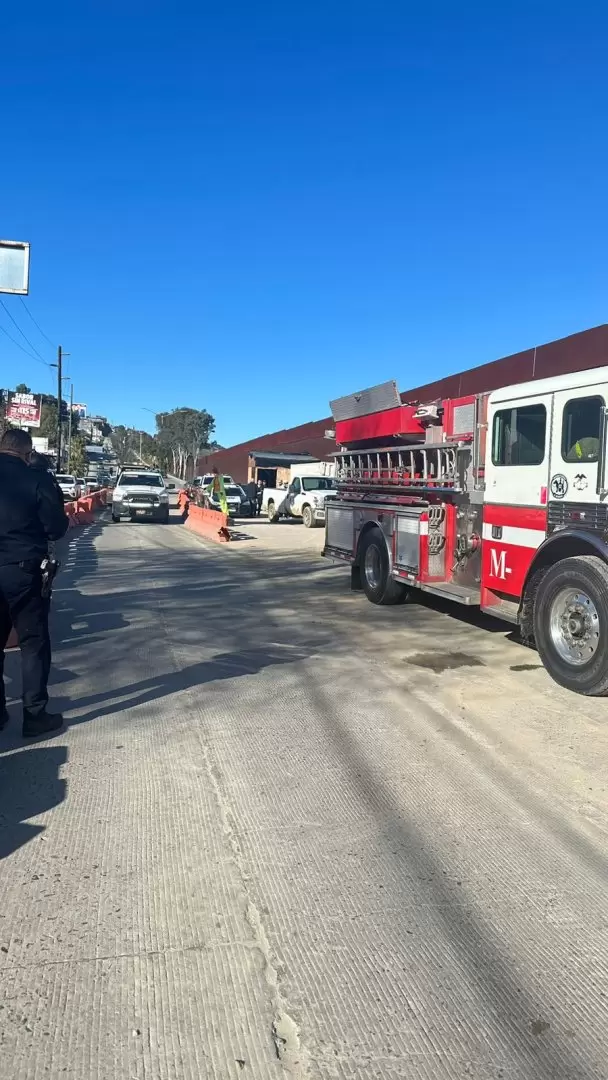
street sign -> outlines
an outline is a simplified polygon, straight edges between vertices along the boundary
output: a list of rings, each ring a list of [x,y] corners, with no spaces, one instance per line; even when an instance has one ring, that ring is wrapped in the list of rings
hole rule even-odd
[[[40,427],[41,417],[41,396],[29,393],[19,393],[9,390],[6,394],[6,410],[5,415],[7,420],[14,424],[34,428]]]
[[[0,240],[0,293],[6,293],[20,295],[27,295],[29,287],[29,266],[30,246],[29,242],[22,242],[6,240]]]

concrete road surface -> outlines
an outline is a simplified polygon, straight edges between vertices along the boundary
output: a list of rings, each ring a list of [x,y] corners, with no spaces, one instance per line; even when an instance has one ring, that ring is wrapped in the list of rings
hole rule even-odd
[[[52,741],[22,745],[17,705],[0,744],[0,1074],[5,1080],[199,1080],[203,1078],[363,1080],[474,1078],[481,1080],[599,1080],[608,1076],[607,997],[608,702],[573,698],[550,683],[534,653],[522,649],[502,626],[426,602],[382,611],[348,592],[346,572],[321,562],[305,530],[287,526],[282,547],[209,546],[183,529],[176,515],[171,525],[97,524],[73,536],[55,597],[54,701],[65,708],[70,727]],[[15,656],[8,658],[9,694],[17,693]]]

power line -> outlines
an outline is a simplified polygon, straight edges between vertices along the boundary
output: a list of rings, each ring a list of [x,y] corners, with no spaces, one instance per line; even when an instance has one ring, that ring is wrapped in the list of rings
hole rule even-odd
[[[13,344],[29,357],[37,362],[41,363],[45,366],[50,368],[50,364],[49,364],[38,356],[31,353],[20,344],[5,328],[5,327],[0,324],[0,329]]]
[[[36,348],[21,329],[3,300],[0,297],[0,304],[6,312],[20,334],[33,351],[37,355],[41,362],[45,364],[47,363]]]
[[[19,298],[24,309],[28,315],[30,319],[38,330],[42,337],[54,348],[56,347],[55,345],[48,337],[35,319],[22,297],[20,296]]]

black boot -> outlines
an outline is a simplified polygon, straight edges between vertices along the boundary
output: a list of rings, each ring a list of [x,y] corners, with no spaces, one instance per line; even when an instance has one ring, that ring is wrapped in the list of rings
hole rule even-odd
[[[60,729],[63,725],[63,718],[62,714],[45,712],[32,716],[24,711],[23,718],[23,726],[22,731],[23,737],[39,737]]]

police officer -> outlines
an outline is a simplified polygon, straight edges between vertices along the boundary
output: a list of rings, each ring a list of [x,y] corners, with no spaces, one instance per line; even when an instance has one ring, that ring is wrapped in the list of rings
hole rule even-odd
[[[30,468],[28,462],[33,448],[30,434],[19,429],[8,429],[0,440],[0,728],[7,722],[7,716],[3,674],[4,650],[12,624],[16,630],[21,651],[23,695],[23,737],[36,737],[56,730],[62,726],[63,716],[47,712],[48,697],[47,686],[51,661],[51,650],[48,626],[48,603],[42,595],[41,563],[47,552],[49,541],[59,540],[68,529],[68,518],[59,503],[53,481],[45,471]]]
[[[47,456],[36,451],[32,451],[29,460],[29,464],[31,468],[40,470],[46,472],[50,478],[54,486],[59,504],[63,508],[65,503],[63,492],[58,483],[54,474],[51,470],[50,462]]]

